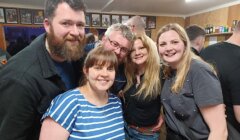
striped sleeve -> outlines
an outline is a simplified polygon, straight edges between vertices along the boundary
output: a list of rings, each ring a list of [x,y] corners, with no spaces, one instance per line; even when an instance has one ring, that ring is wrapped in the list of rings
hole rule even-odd
[[[43,119],[49,116],[50,117],[64,128],[68,131],[71,132],[73,128],[75,120],[76,119],[79,108],[80,107],[77,102],[78,98],[77,97],[79,94],[80,93],[76,90],[71,90],[59,95],[53,99],[50,106],[44,115],[42,119]]]

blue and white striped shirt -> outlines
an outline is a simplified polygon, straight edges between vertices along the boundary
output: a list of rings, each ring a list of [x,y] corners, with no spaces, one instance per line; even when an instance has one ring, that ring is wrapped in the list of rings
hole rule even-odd
[[[71,90],[59,95],[52,101],[50,106],[46,112],[43,116],[43,119],[49,116],[58,123],[70,133],[70,137],[67,139],[71,140],[88,139],[94,140],[121,139],[119,140],[125,139],[124,128],[124,123],[122,113],[121,102],[117,96],[110,94],[109,95],[108,103],[104,106],[98,107],[92,104],[87,101],[79,90],[75,89],[76,90]]]

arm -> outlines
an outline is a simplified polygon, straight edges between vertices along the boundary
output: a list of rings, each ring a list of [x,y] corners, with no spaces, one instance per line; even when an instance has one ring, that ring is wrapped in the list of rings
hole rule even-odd
[[[234,113],[235,117],[239,124],[240,122],[240,105],[233,105]]]
[[[67,140],[70,134],[70,133],[59,124],[52,119],[53,118],[47,117],[43,122],[41,129],[40,135],[40,139],[38,140]]]
[[[226,140],[227,138],[227,128],[225,116],[224,110],[225,111],[223,103],[218,105],[209,106],[205,107],[201,107],[200,110],[202,115],[210,130],[210,134],[209,135],[208,140]]]
[[[158,120],[158,124],[151,130],[156,131],[160,130],[161,127],[164,121],[163,115],[160,114]]]

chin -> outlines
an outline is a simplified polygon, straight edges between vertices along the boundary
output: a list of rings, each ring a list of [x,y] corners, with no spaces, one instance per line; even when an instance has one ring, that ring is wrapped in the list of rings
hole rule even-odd
[[[96,88],[100,91],[106,91],[111,87],[109,86],[104,87],[106,86],[104,86],[100,86],[102,87],[98,87]]]

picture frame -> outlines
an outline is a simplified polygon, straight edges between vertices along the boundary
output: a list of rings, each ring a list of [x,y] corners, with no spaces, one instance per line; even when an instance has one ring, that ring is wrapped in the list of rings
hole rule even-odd
[[[20,23],[23,24],[32,24],[32,11],[29,9],[19,9],[20,19]]]
[[[120,16],[118,15],[112,15],[111,18],[112,24],[120,23]]]
[[[95,27],[100,27],[100,22],[101,24],[100,18],[100,14],[91,14],[91,25]]]
[[[32,10],[33,24],[43,24],[44,18],[44,11],[42,10]]]
[[[149,16],[147,22],[147,28],[151,29],[155,29],[156,27],[156,17],[154,16]]]
[[[5,23],[5,18],[4,9],[0,7],[0,23]]]
[[[90,13],[86,13],[85,19],[86,21],[86,25],[84,26],[89,26],[87,27],[91,26],[91,14]]]
[[[106,27],[106,28],[110,26],[111,24],[111,17],[110,19],[111,15],[109,14],[102,14],[101,17],[101,23],[102,27]]]
[[[5,11],[6,23],[16,23],[14,24],[18,23],[18,10],[15,8],[5,8]]]
[[[142,16],[140,17],[144,20],[145,24],[145,28],[147,28],[147,16]]]
[[[121,23],[123,24],[127,22],[127,20],[131,17],[128,15],[122,15],[121,18]]]

